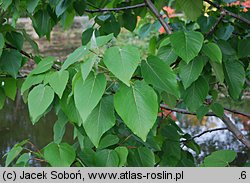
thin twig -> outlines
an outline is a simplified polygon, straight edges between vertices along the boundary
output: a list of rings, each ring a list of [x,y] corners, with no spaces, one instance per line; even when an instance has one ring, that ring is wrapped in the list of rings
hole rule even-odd
[[[229,130],[230,131],[233,133],[236,138],[240,141],[249,149],[250,149],[250,142],[241,132],[233,123],[230,118],[225,115],[221,118],[222,120]]]
[[[23,55],[28,58],[32,60],[34,60],[34,57],[30,54],[26,52],[23,50],[19,50],[15,47],[9,44],[10,43],[5,43],[6,47],[9,48],[17,50]],[[60,68],[56,65],[55,64],[51,67],[56,70],[60,70]]]
[[[198,138],[207,133],[209,133],[217,131],[228,130],[228,128],[224,127],[220,128],[210,129],[209,130],[203,131],[203,132],[192,137],[192,138],[181,141],[181,142],[185,142],[193,140],[196,138]]]
[[[34,59],[32,55],[22,50],[19,50],[13,46],[8,43],[5,43],[6,47],[9,48],[14,49],[19,51],[20,53],[28,58],[33,60]]]
[[[250,21],[247,19],[228,10],[226,9],[225,9],[217,4],[216,4],[209,0],[203,0],[212,6],[215,7],[220,11],[226,13],[226,14],[235,18],[245,23],[249,26],[250,26]]]
[[[41,157],[43,157],[42,153],[40,151],[32,142],[28,141],[29,144],[38,152]]]
[[[197,114],[184,109],[176,108],[173,109],[166,106],[167,105],[161,104],[160,103],[160,107],[167,110],[174,112],[181,113],[182,114],[197,115]],[[208,113],[204,116],[215,116],[217,115],[211,112]]]
[[[32,158],[30,159],[42,162],[46,162],[47,164],[47,161],[42,159],[36,158]]]
[[[238,128],[237,130],[237,128],[230,119],[231,118],[228,118],[224,113],[224,116],[220,118],[224,123],[227,126],[228,130],[232,132],[236,138],[240,141],[247,147],[250,149],[250,144],[249,140],[245,137],[244,136]],[[166,106],[167,105],[160,104],[160,107],[171,111],[175,111],[175,112],[184,114],[197,115],[196,113],[189,112],[188,110],[175,108],[176,109],[172,109]],[[218,116],[215,114],[210,112],[205,115],[206,116]]]
[[[248,117],[250,120],[250,114],[242,112],[235,110],[227,108],[224,108],[224,110],[225,110],[232,113],[237,114],[238,114]]]
[[[144,1],[148,8],[149,8],[159,21],[165,30],[168,34],[172,34],[172,29],[164,19],[158,11],[155,6],[152,2],[151,0],[144,0]]]
[[[197,115],[197,114],[184,109],[176,108],[173,109],[169,107],[164,104],[160,104],[160,107],[167,110],[183,114],[196,115]],[[224,110],[225,110],[232,113],[237,114],[239,114],[247,117],[250,118],[250,114],[249,114],[235,110],[227,108],[224,108]],[[216,116],[216,114],[212,112],[210,112],[205,115],[206,116]]]
[[[215,23],[208,32],[207,34],[206,32],[206,37],[207,37],[212,34],[213,34],[216,28],[220,23],[223,19],[225,15],[225,13],[222,13]]]
[[[95,10],[85,9],[86,12],[91,13],[106,12],[110,11],[114,11],[114,12],[127,10],[141,8],[146,6],[146,4],[144,3],[140,3],[142,4],[138,4],[124,7],[114,8],[107,8],[97,9]]]

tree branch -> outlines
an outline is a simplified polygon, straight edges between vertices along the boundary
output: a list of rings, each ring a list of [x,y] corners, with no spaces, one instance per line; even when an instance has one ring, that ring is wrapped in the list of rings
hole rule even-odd
[[[217,131],[228,130],[228,128],[224,127],[220,128],[217,128],[204,131],[203,132],[192,137],[192,138],[181,141],[181,142],[185,142],[193,140],[196,138],[198,138],[207,133],[209,133]]]
[[[144,0],[144,1],[148,8],[149,8],[159,21],[165,30],[168,34],[172,34],[172,29],[160,14],[154,5],[151,0]]]
[[[173,109],[168,107],[169,106],[163,105],[165,104],[160,104],[160,107],[167,110],[183,114],[196,115],[197,115],[197,114],[184,109],[176,108]],[[224,110],[225,110],[232,113],[237,114],[239,114],[247,117],[250,118],[250,114],[246,113],[231,109],[227,108],[224,108]],[[216,116],[216,114],[212,112],[210,112],[205,115],[206,116]]]
[[[203,0],[212,6],[217,8],[219,11],[224,12],[228,15],[233,17],[245,23],[249,26],[250,26],[250,21],[247,19],[228,10],[223,8],[223,7],[220,6],[214,3],[210,0]]]
[[[230,131],[234,134],[236,138],[240,141],[247,147],[248,147],[249,150],[250,148],[250,142],[241,132],[233,123],[230,118],[225,115],[221,118],[222,120],[229,130]]]
[[[142,4],[138,4],[124,7],[114,8],[107,8],[97,9],[95,10],[85,9],[86,12],[91,13],[96,13],[100,12],[98,13],[102,12],[114,11],[116,11],[114,12],[127,10],[141,8],[146,6],[146,4],[144,3],[140,3]]]
[[[22,50],[18,50],[21,54],[28,58],[33,60],[34,59],[32,55]],[[17,50],[18,49],[8,43],[5,43],[6,47],[9,48]]]
[[[238,128],[237,130],[237,128],[230,119],[231,118],[229,118],[224,114],[225,115],[221,118],[220,118],[224,123],[227,126],[228,130],[232,132],[236,138],[240,141],[247,147],[250,149],[250,141],[245,137],[244,136]],[[198,115],[195,113],[189,112],[188,110],[176,108],[174,109],[172,109],[166,106],[167,105],[160,104],[160,107],[167,110],[173,111],[178,113],[194,115]],[[206,116],[216,116],[216,114],[210,112],[205,115]]]
[[[242,112],[235,110],[227,108],[224,108],[224,110],[225,110],[232,113],[237,114],[238,114],[248,117],[250,120],[250,114]]]
[[[160,107],[166,110],[168,110],[174,112],[180,113],[183,114],[193,115],[197,115],[197,114],[184,109],[176,108],[173,109],[166,106],[167,105],[161,104],[160,103]],[[208,113],[204,116],[215,116],[217,115],[211,112]]]
[[[28,58],[32,60],[34,60],[34,57],[30,54],[26,52],[23,50],[19,50],[15,47],[9,44],[10,43],[5,43],[6,47],[9,48],[17,50],[23,55]],[[57,70],[61,69],[59,68],[54,64],[52,67],[53,69]]]
[[[221,13],[220,17],[219,17],[215,23],[211,28],[207,34],[206,32],[206,37],[207,37],[212,34],[213,34],[216,28],[220,23],[223,19],[225,15],[225,13]]]

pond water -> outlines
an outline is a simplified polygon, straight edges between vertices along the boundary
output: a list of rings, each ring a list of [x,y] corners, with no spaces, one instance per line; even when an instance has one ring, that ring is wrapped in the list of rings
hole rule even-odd
[[[23,103],[21,96],[17,95],[15,102],[7,100],[4,108],[0,112],[0,166],[4,166],[4,162],[5,158],[2,158],[4,154],[10,150],[15,144],[25,139],[28,139],[39,148],[42,148],[53,140],[53,126],[57,118],[53,112],[49,113],[39,121],[36,125],[32,125],[27,108],[27,105]],[[76,48],[81,44],[81,35],[82,29],[86,28],[87,20],[85,18],[76,20],[72,28],[63,33],[59,33],[63,30],[57,27],[53,30],[50,44],[45,39],[39,40],[34,33],[34,31],[24,18],[20,23],[27,29],[29,34],[38,42],[42,55],[52,55],[62,60],[66,57],[66,55]],[[246,161],[250,160],[250,151],[246,149],[243,145],[234,138],[230,132],[226,131],[218,131],[216,132],[208,133],[195,140],[201,145],[202,153],[196,157],[197,161],[200,163],[205,156],[216,150],[223,149],[232,149],[238,152],[238,156],[237,160],[234,164],[237,166],[242,166]],[[212,128],[225,127],[219,119],[212,117],[202,121],[203,122],[198,122],[194,116],[180,115],[178,113],[179,125],[185,132],[192,134],[192,136]],[[220,102],[228,107],[250,113],[250,100],[248,99],[243,102],[236,105],[228,102],[225,98]],[[242,119],[240,117],[234,116],[234,120],[239,129],[243,129],[250,125],[250,120]],[[64,141],[73,142],[72,126],[68,126],[67,131],[64,137]],[[36,161],[31,161],[31,166],[40,166],[41,164]],[[246,135],[250,135],[249,131],[242,131]],[[33,51],[27,45],[26,46],[27,50]],[[244,127],[242,121],[244,121],[245,125]],[[29,65],[28,67],[24,69],[29,69]]]

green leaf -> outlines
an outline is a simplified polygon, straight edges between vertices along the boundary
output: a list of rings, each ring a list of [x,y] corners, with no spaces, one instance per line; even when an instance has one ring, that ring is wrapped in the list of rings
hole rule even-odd
[[[31,38],[31,34],[30,36],[26,31],[27,30],[22,29],[24,30],[21,30],[24,38],[26,42],[27,41],[28,42],[36,54],[40,53],[39,52],[39,49],[38,44]]]
[[[195,20],[201,15],[203,6],[203,0],[177,0],[176,3],[177,9],[179,9],[183,10],[186,16],[191,20]]]
[[[61,20],[60,22],[62,26],[64,29],[64,30],[70,28],[72,25],[74,21],[75,13],[74,9],[70,8],[62,14]]]
[[[117,112],[121,117],[126,125],[131,129],[133,133],[139,137],[144,141],[146,141],[147,135],[154,124],[156,120],[158,111],[158,103],[157,96],[153,89],[147,85],[144,81],[136,81],[133,87],[129,87],[122,85],[119,91],[115,94],[114,101],[114,105]]]
[[[2,109],[4,107],[6,96],[3,90],[2,89],[1,87],[0,89],[0,109]]]
[[[46,72],[50,69],[51,69],[51,68],[54,63],[55,58],[50,56],[48,57],[47,57],[41,60],[38,64],[35,69],[34,68],[30,74],[33,75],[40,74]]]
[[[173,157],[177,159],[180,159],[181,157],[181,151],[180,142],[176,141],[178,142],[170,140],[166,140],[164,146],[164,151],[168,156]]]
[[[130,86],[130,80],[138,65],[140,61],[140,56],[139,51],[136,47],[130,46],[125,46],[121,48],[120,48],[116,46],[107,49],[104,55],[104,59],[103,60],[108,69],[120,80],[128,86]]]
[[[114,36],[112,32],[111,34],[104,36],[97,37],[95,41],[95,45],[98,47],[101,47],[105,45],[110,41],[111,41]],[[89,42],[88,44],[90,44]]]
[[[197,113],[197,118],[200,122],[204,116],[209,112],[209,108],[210,107],[203,105],[202,106],[198,108]]]
[[[69,76],[69,72],[65,70],[60,70],[62,71],[55,72],[49,76],[49,83],[52,88],[59,97],[61,100],[64,91],[68,82]]]
[[[224,114],[224,109],[222,105],[218,103],[213,103],[210,107],[215,114],[219,117],[222,117]]]
[[[186,146],[194,151],[195,151],[196,154],[199,155],[201,151],[200,146],[193,140],[188,140],[188,142],[184,144],[186,145]]]
[[[35,9],[37,6],[39,2],[39,0],[27,0],[27,11],[30,13],[32,13]]]
[[[36,12],[33,16],[32,19],[32,23],[35,30],[39,37],[43,37],[44,35],[48,35],[52,29],[52,22],[51,24],[52,19],[49,14],[49,11],[46,9],[41,9],[37,11]]]
[[[2,7],[5,12],[10,5],[11,5],[12,1],[13,0],[2,0],[1,9]]]
[[[96,166],[101,167],[117,167],[119,164],[119,158],[117,153],[115,152],[117,151],[105,149],[97,152],[96,151],[95,158]]]
[[[16,157],[20,154],[23,149],[21,146],[14,146],[7,154],[6,162],[5,163],[5,167],[8,167]]]
[[[16,166],[18,166],[21,167],[19,166],[25,167],[28,163],[30,159],[30,153],[25,153],[23,154],[18,158],[16,162]]]
[[[80,131],[81,130],[75,129],[74,133],[76,133],[76,136],[78,139],[79,144],[82,151],[84,151],[84,150],[89,148],[93,148],[94,146],[90,140],[89,137],[83,135]]]
[[[61,70],[65,70],[66,69],[71,65],[79,61],[83,60],[83,59],[89,52],[89,50],[87,46],[82,46],[78,48],[75,51],[69,55],[63,64]]]
[[[28,77],[27,77],[22,85],[21,90],[21,91],[22,96],[24,92],[34,85],[38,84],[42,82],[44,78],[44,75],[28,75]]]
[[[192,61],[187,64],[184,61],[180,66],[180,77],[184,86],[185,90],[186,89],[195,81],[196,81],[202,72],[203,68],[205,65],[205,58],[201,56],[198,56]]]
[[[99,31],[104,33],[105,34],[109,34],[113,33],[115,37],[117,37],[121,30],[120,24],[115,20],[115,17],[114,20],[110,20],[106,21],[105,22],[100,28]]]
[[[123,15],[118,18],[120,18],[119,21],[121,25],[122,26],[128,30],[132,32],[133,32],[133,31],[136,27],[137,20],[137,16],[131,13],[126,12],[122,14]]]
[[[14,101],[16,96],[17,90],[17,80],[13,78],[6,78],[2,80],[3,83],[4,81],[4,86],[3,86],[5,94],[5,95]],[[1,78],[0,81],[1,82]]]
[[[70,0],[60,0],[60,1],[56,7],[55,12],[57,16],[58,17],[62,15],[67,9],[71,4],[72,1]]]
[[[219,82],[222,83],[224,82],[224,76],[222,64],[220,64],[216,62],[209,61],[209,63],[210,63],[212,67],[216,77]]]
[[[82,33],[82,45],[85,45],[90,41],[94,31],[94,30],[92,27],[87,29]]]
[[[58,144],[54,143],[51,143],[45,147],[44,150],[44,157],[52,167],[69,167],[74,162],[76,155],[74,150],[69,144],[65,143]]]
[[[250,40],[249,38],[247,39],[243,39],[239,40],[238,45],[238,50],[237,48],[238,52],[238,56],[239,58],[243,58],[249,56],[250,54]]]
[[[4,34],[0,33],[0,55],[1,57],[2,53],[5,43],[5,40],[3,35]]]
[[[157,57],[155,56],[149,56],[145,62],[142,62],[142,74],[145,80],[148,84],[152,84],[154,86],[175,96],[178,98],[179,96],[179,92],[177,82],[177,77],[176,75],[170,67]]]
[[[18,32],[12,31],[10,32],[8,32],[5,37],[8,42],[13,46],[19,50],[19,51],[22,50],[24,39],[22,34]]]
[[[236,158],[237,154],[237,153],[231,150],[219,150],[214,152],[210,155],[206,157],[205,156],[204,162],[204,166],[207,167],[222,167],[229,166],[229,162],[230,163]]]
[[[171,108],[175,108],[176,107],[177,99],[175,96],[166,92],[162,92],[162,94],[161,92],[162,98],[165,104],[166,104]]]
[[[67,117],[65,116],[63,112],[60,111],[58,115],[58,119],[54,125],[53,129],[54,135],[54,142],[57,144],[61,143],[63,137],[66,129],[66,125],[68,121]]]
[[[86,8],[87,2],[85,1],[79,0],[77,0],[73,2],[73,6],[75,10],[79,15],[80,16],[82,16],[84,13]]]
[[[115,149],[115,150],[118,155],[119,159],[119,167],[125,166],[127,162],[128,153],[128,149],[126,147],[122,147],[120,146],[116,148]]]
[[[223,54],[223,60],[225,60],[225,56],[232,58],[232,57],[235,58],[236,56],[236,52],[234,48],[232,48],[232,47],[228,41],[220,40],[217,42],[217,44],[220,48]]]
[[[236,100],[238,99],[240,95],[243,88],[243,86],[245,82],[245,73],[243,64],[236,60],[231,60],[229,59],[224,62],[223,63],[223,67],[225,78],[227,85],[229,88],[229,93],[232,98]]]
[[[97,55],[93,55],[93,56],[89,58],[80,65],[81,71],[81,73],[83,81],[85,81],[92,69],[92,68],[97,60],[98,60],[98,56]]]
[[[193,112],[194,111],[195,111],[201,106],[205,99],[208,94],[209,88],[208,82],[202,77],[201,77],[193,83],[184,93],[183,95],[183,99],[189,110]]]
[[[70,94],[68,93],[71,91],[66,90],[65,91],[61,100],[59,101],[60,105],[61,108],[65,115],[68,117],[69,121],[75,123],[79,125],[82,124],[79,112],[78,111],[76,108],[73,96]]]
[[[162,60],[168,65],[170,65],[176,61],[178,57],[175,53],[173,48],[169,46],[163,46],[162,48],[161,46],[157,53],[157,56]]]
[[[86,120],[83,124],[85,130],[88,136],[92,142],[97,148],[101,137],[101,136],[113,126],[115,125],[115,120],[116,120],[114,112],[113,98],[110,96],[109,96],[101,99],[101,100],[94,110],[92,111]]]
[[[210,61],[214,61],[218,63],[222,63],[222,53],[219,46],[217,44],[213,43],[207,43],[209,44],[205,44],[202,49],[202,52],[212,60]]]
[[[145,147],[141,147],[134,149],[130,149],[127,161],[128,161],[128,165],[134,167],[153,167],[155,163],[155,157],[153,152],[147,148]]]
[[[82,121],[85,122],[85,121],[92,111],[96,106],[99,102],[101,98],[104,93],[106,86],[106,79],[104,75],[103,74],[99,74],[95,76],[93,73],[90,73],[87,79],[84,82],[81,77],[77,78],[74,88],[74,98],[76,106],[80,114]]]
[[[100,140],[100,141],[98,149],[103,149],[109,147],[113,145],[115,145],[119,142],[119,138],[115,135],[109,134],[105,136]]]
[[[166,137],[167,140],[174,141],[178,141],[180,140],[180,136],[178,132],[178,130],[175,126],[171,125],[167,125],[169,124],[166,125],[161,127],[161,136],[162,134],[165,138]]]
[[[44,86],[41,84],[32,89],[28,96],[28,106],[32,123],[35,124],[50,105],[52,102],[54,98],[54,93],[53,89],[49,86]]]
[[[10,49],[12,50],[4,50],[2,53],[0,60],[0,71],[2,71],[6,72],[12,76],[13,78],[17,78],[17,75],[21,66],[22,59],[22,55],[16,50]]]
[[[171,43],[176,54],[181,57],[184,61],[188,63],[189,62],[195,57],[197,56],[200,51],[201,50],[204,38],[202,34],[200,32],[192,31],[187,31],[189,32],[183,31],[180,31],[173,33],[170,38]]]
[[[220,28],[216,30],[215,34],[219,39],[227,41],[231,36],[234,30],[234,26],[233,26],[229,24],[226,26],[225,25],[220,27]]]

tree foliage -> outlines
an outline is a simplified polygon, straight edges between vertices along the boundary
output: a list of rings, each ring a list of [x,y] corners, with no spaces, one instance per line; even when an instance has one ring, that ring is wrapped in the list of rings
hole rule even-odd
[[[0,0],[0,72],[1,76],[0,97],[0,109],[4,106],[6,98],[15,99],[16,91],[19,87],[24,99],[27,103],[31,119],[33,124],[37,123],[41,117],[53,109],[59,118],[54,127],[54,141],[35,154],[39,158],[52,166],[133,166],[196,166],[194,158],[190,151],[200,154],[200,147],[190,135],[186,134],[169,118],[163,119],[158,115],[161,111],[160,105],[164,101],[167,105],[175,107],[179,106],[197,114],[200,119],[209,112],[220,117],[224,116],[224,109],[218,102],[218,95],[226,95],[232,100],[242,100],[243,93],[249,86],[250,71],[249,60],[250,53],[249,26],[250,11],[244,12],[241,6],[228,6],[228,0],[167,0],[163,1],[137,0],[130,1],[116,0],[13,0]],[[94,21],[93,26],[83,31],[81,39],[83,44],[70,54],[65,61],[58,63],[53,56],[42,57],[38,52],[37,45],[24,30],[16,28],[17,20],[22,17],[27,17],[32,20],[32,24],[38,36],[50,39],[50,33],[58,23],[65,29],[72,25],[75,16],[87,16]],[[137,45],[120,45],[116,43],[116,38],[124,28],[149,42],[148,53],[144,54],[138,49]],[[227,166],[235,157],[235,153],[228,151],[218,151],[205,159],[202,166]],[[34,60],[37,65],[24,80],[21,86],[17,84],[18,78],[23,77],[21,69],[28,60]],[[11,164],[29,141],[25,141],[14,147],[7,155],[6,166]],[[75,144],[72,145],[62,142],[67,122],[74,127]],[[24,153],[16,160],[16,165],[27,166],[31,154]],[[34,55],[26,53],[23,49],[24,41],[28,41],[34,50]],[[176,12],[175,16],[170,14],[163,9],[167,6],[171,6]],[[158,31],[161,26],[166,30],[161,35]]]

